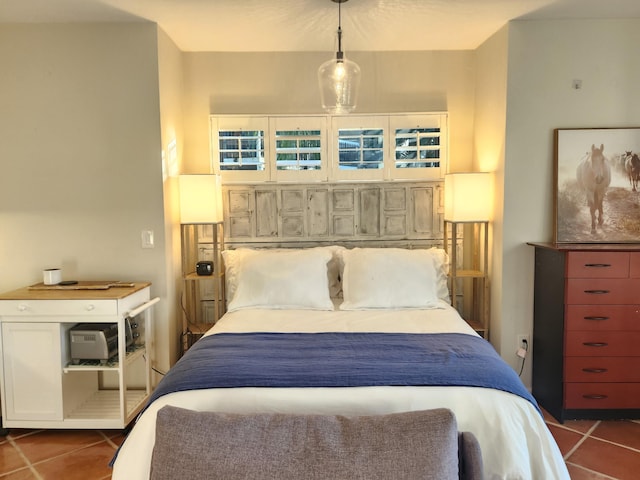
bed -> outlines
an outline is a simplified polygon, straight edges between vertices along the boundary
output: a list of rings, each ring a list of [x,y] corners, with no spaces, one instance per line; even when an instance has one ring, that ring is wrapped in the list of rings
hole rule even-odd
[[[290,250],[241,249],[224,251],[228,310],[221,320],[185,354],[161,381],[148,406],[143,411],[115,457],[113,480],[148,479],[153,451],[157,411],[168,404],[190,410],[245,414],[278,413],[360,416],[446,408],[454,412],[459,430],[473,432],[481,447],[486,479],[569,479],[567,468],[536,403],[514,372],[495,352],[490,344],[477,335],[449,304],[447,281],[448,258],[442,249],[351,248],[333,246]]]

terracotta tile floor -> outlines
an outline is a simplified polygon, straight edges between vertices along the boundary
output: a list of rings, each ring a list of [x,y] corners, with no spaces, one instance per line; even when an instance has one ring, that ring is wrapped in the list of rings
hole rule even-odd
[[[108,463],[123,438],[121,431],[101,430],[30,430],[12,429],[7,437],[0,437],[0,480],[109,480],[111,473]],[[550,430],[557,442],[568,466],[572,480],[628,480],[640,478],[640,421],[568,421],[561,425],[547,413],[545,417]]]
[[[562,425],[545,412],[545,418],[552,434],[556,440],[567,465],[572,480],[634,480],[640,478],[640,420],[595,421],[585,420],[579,420],[567,421]]]
[[[0,480],[107,480],[111,478],[111,469],[108,465],[116,449],[124,438],[120,430],[33,430],[11,429],[8,436],[0,438]]]

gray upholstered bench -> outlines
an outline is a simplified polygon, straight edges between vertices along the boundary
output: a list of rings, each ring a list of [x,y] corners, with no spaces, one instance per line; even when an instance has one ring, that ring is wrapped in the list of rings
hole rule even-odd
[[[482,463],[480,449],[474,436],[467,432],[459,434],[453,413],[446,409],[440,409],[383,415],[346,417],[340,416],[278,414],[255,414],[247,415],[198,412],[167,406],[158,412],[151,470],[151,480],[185,479],[276,479],[281,480],[304,479],[386,479],[482,479]]]

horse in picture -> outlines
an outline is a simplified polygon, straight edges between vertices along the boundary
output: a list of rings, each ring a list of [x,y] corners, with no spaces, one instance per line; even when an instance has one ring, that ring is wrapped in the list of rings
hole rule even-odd
[[[611,175],[610,168],[603,153],[604,145],[602,144],[599,149],[592,145],[591,151],[583,161],[578,165],[576,173],[578,183],[582,190],[585,192],[591,216],[591,233],[596,233],[596,213],[597,215],[597,225],[602,227],[603,221],[603,200],[611,181]]]
[[[625,151],[625,170],[628,176],[630,184],[632,191],[636,192],[638,187],[638,183],[640,180],[640,158],[637,153],[634,153],[630,151]]]

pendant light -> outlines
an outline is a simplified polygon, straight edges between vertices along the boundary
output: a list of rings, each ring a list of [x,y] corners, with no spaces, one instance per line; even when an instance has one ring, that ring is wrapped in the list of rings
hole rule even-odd
[[[355,109],[357,101],[357,96],[360,79],[360,67],[354,62],[346,59],[342,51],[341,4],[348,0],[331,0],[335,3],[338,3],[338,48],[335,59],[328,60],[321,65],[318,70],[318,77],[321,95],[321,100],[323,108],[328,112],[334,114],[350,113]]]

